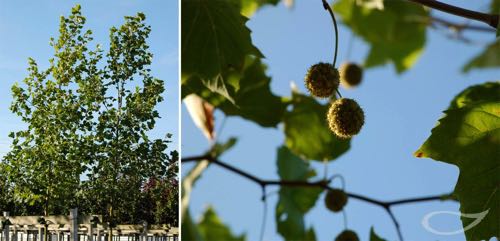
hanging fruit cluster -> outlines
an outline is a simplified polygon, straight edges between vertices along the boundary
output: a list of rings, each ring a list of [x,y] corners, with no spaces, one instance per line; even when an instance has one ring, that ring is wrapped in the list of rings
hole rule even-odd
[[[334,96],[327,113],[327,119],[330,130],[341,138],[350,138],[355,135],[358,134],[364,124],[364,113],[362,109],[355,100],[346,98],[335,98],[335,92],[338,92],[339,82],[346,86],[356,86],[361,82],[362,72],[361,67],[355,64],[344,64],[340,73],[332,64],[326,63],[319,63],[310,67],[305,78],[305,85],[308,90],[313,96],[321,98],[326,98]]]
[[[327,1],[323,0],[323,6],[329,13],[333,22],[335,37],[335,43],[333,63],[331,64],[321,62],[310,67],[305,77],[305,85],[309,92],[315,97],[324,98],[333,97],[326,118],[331,131],[341,138],[350,138],[355,135],[358,134],[364,124],[364,113],[362,109],[356,101],[352,99],[342,98],[338,89],[340,83],[347,88],[357,86],[361,83],[362,77],[362,69],[359,65],[352,63],[346,63],[342,65],[340,71],[335,67],[337,58],[338,48],[338,29],[336,20],[333,12]],[[335,92],[339,94],[340,99],[336,99]]]

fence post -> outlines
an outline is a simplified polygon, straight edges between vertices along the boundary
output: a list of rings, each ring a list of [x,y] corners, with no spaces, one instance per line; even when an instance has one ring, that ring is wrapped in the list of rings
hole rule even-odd
[[[144,221],[143,224],[143,232],[141,236],[142,236],[141,240],[143,241],[147,241],[147,239],[148,225],[147,221]]]
[[[45,241],[44,239],[44,235],[43,226],[42,228],[41,224],[39,224],[40,226],[38,228],[38,232],[39,240],[41,241]]]
[[[27,227],[27,225],[23,225],[23,231],[26,235],[26,240],[29,240],[29,231]]]
[[[70,210],[71,229],[70,230],[72,241],[79,241],[78,232],[78,208],[74,208]]]
[[[89,230],[88,237],[88,241],[93,241],[93,227],[94,229],[93,225],[94,226],[91,222],[91,224],[89,224]]]
[[[12,235],[11,241],[17,241],[18,232],[17,230],[17,226],[15,225],[13,225],[13,237]]]
[[[5,211],[4,213],[3,211],[3,216],[5,217],[3,234],[4,238],[5,241],[9,241],[9,228],[10,224],[9,217],[9,212]]]

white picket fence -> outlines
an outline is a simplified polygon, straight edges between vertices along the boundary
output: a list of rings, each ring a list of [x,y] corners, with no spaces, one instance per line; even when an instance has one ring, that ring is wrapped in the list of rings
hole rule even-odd
[[[106,224],[94,223],[91,221],[96,218],[102,221],[102,217],[98,215],[78,215],[78,209],[72,209],[69,216],[60,215],[58,216],[47,216],[43,217],[44,222],[41,222],[40,216],[9,216],[9,212],[4,212],[2,217],[0,217],[1,228],[0,237],[0,241],[108,241],[110,234],[113,241],[179,241],[179,229],[176,227],[170,227],[166,225],[149,225],[145,223],[141,225],[118,225],[110,231]]]

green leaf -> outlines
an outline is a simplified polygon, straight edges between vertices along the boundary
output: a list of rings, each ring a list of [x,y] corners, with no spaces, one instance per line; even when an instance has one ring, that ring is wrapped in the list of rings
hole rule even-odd
[[[385,241],[387,240],[383,239],[376,234],[374,229],[375,228],[371,227],[370,234],[370,241]]]
[[[258,58],[247,58],[244,71],[239,82],[239,89],[235,96],[235,103],[234,105],[228,102],[222,103],[219,107],[222,111],[228,115],[238,116],[255,122],[264,127],[275,127],[281,120],[286,108],[286,104],[282,101],[281,97],[274,95],[271,91],[270,86],[271,78],[265,75],[266,66]]]
[[[340,0],[334,5],[334,9],[340,16],[344,24],[351,28],[351,30],[372,46],[371,49],[365,61],[365,67],[373,67],[386,64],[390,62],[394,65],[398,73],[403,72],[413,66],[423,50],[426,42],[426,24],[420,20],[428,18],[429,13],[421,6],[403,1],[384,1],[383,5],[383,9],[373,7],[373,2],[369,1],[362,2],[353,0]]]
[[[495,68],[499,66],[500,66],[500,38],[497,38],[497,40],[491,44],[487,46],[485,50],[474,58],[468,63],[463,67],[463,72],[468,72],[472,69],[474,69],[481,68],[479,69],[488,68]]]
[[[490,11],[490,13],[495,14],[500,14],[500,0],[491,0]]]
[[[418,157],[425,157],[455,165],[459,168],[460,174],[454,192],[461,204],[460,211],[465,214],[477,214],[488,210],[488,213],[484,219],[465,233],[468,240],[488,240],[492,237],[500,237],[500,205],[500,193],[498,189],[500,184],[500,176],[498,172],[500,165],[500,101],[492,102],[476,102],[457,109],[447,110],[445,116],[439,120],[439,124],[433,129],[431,135],[414,155]],[[461,217],[464,228],[476,219]]]
[[[284,130],[286,137],[285,143],[287,147],[297,155],[309,160],[317,160],[319,161],[335,159],[347,151],[350,147],[350,140],[342,140],[335,136],[329,129],[326,119],[326,114],[328,109],[328,105],[323,105],[319,103],[312,97],[293,92],[291,101],[292,107],[291,111],[286,112],[283,119],[284,123]]]
[[[186,79],[193,75],[198,76],[208,88],[232,100],[232,94],[228,89],[226,80],[222,77],[225,72],[232,69],[239,71],[243,68],[246,55],[253,55],[259,57],[263,57],[258,49],[254,47],[251,41],[250,31],[245,25],[247,18],[241,15],[238,3],[236,1],[216,0],[182,0],[182,28],[181,32],[182,38],[182,78]]]
[[[287,240],[315,240],[315,235],[312,228],[306,230],[304,220],[304,216],[315,204],[319,196],[323,190],[319,188],[287,187],[281,187],[279,193],[279,200],[276,207],[275,215],[278,232]],[[306,180],[310,177],[314,176],[315,172],[309,168],[309,164],[294,154],[287,147],[280,147],[278,150],[278,174],[282,180]]]
[[[203,239],[199,230],[197,226],[193,221],[189,212],[189,210],[187,210],[185,214],[182,217],[182,224],[181,228],[182,238],[183,241],[203,241]]]
[[[311,241],[316,240],[316,235],[314,230],[312,227],[308,229],[306,233],[305,240],[307,241]]]
[[[186,93],[195,93],[216,107],[222,110],[226,115],[233,116],[238,116],[254,122],[264,127],[275,127],[281,121],[286,108],[286,104],[281,97],[274,95],[271,91],[270,86],[271,78],[265,75],[266,67],[260,59],[247,56],[243,72],[239,73],[234,72],[226,73],[224,77],[230,84],[233,88],[238,90],[234,95],[234,103],[230,102],[211,92],[203,88],[196,79],[190,78],[183,85],[183,96]]]
[[[280,1],[278,0],[241,0],[241,13],[245,16],[250,17],[260,8],[265,5],[275,5]]]
[[[460,108],[475,102],[482,101],[500,101],[500,82],[488,82],[483,84],[471,86],[460,93],[453,99],[450,105],[449,109]]]
[[[219,240],[230,241],[245,241],[245,234],[239,235],[234,235],[228,226],[222,223],[222,222],[215,212],[212,207],[208,207],[205,212],[201,221],[198,225],[199,230],[205,241]]]
[[[224,143],[216,143],[215,146],[214,144],[209,152],[209,153],[214,156],[217,157],[221,155],[225,152],[233,147],[237,142],[237,138],[233,137],[231,137]]]

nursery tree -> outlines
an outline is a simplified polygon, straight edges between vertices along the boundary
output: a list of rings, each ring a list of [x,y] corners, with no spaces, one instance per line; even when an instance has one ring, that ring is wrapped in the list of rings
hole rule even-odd
[[[88,135],[94,118],[93,114],[97,111],[102,100],[102,86],[100,72],[95,67],[100,57],[98,51],[88,51],[88,44],[92,39],[90,30],[83,32],[82,28],[86,18],[80,15],[80,7],[75,7],[69,17],[61,17],[59,31],[60,35],[57,40],[51,39],[50,45],[54,48],[54,57],[49,60],[50,66],[45,70],[41,70],[34,59],[29,59],[28,77],[23,80],[24,85],[16,84],[12,87],[13,99],[11,110],[27,124],[27,129],[11,133],[13,148],[5,157],[4,171],[13,185],[14,198],[24,205],[35,206],[42,206],[44,215],[67,212],[69,207],[76,206],[81,174],[86,170],[86,166],[91,161],[88,155],[90,150],[84,147],[89,144]]]
[[[111,222],[116,222],[115,216],[126,217],[134,212],[135,203],[140,199],[142,184],[150,178],[161,178],[166,175],[168,170],[169,158],[166,152],[169,135],[164,139],[153,139],[148,136],[148,132],[153,129],[159,116],[156,105],[163,100],[164,85],[163,81],[151,76],[149,66],[152,60],[152,55],[148,50],[146,40],[150,32],[150,27],[144,24],[145,16],[141,13],[133,17],[125,17],[125,24],[118,28],[112,28],[110,32],[110,48],[107,54],[107,64],[102,71],[104,95],[94,124],[94,128],[91,134],[93,155],[91,164],[87,175],[88,180],[83,183],[88,195],[87,199],[92,205],[92,211],[98,213],[105,213]],[[130,87],[135,84],[135,88]]]
[[[10,185],[9,189],[17,206],[43,207],[43,215],[67,213],[68,209],[78,207],[82,212],[102,214],[111,227],[118,222],[168,222],[175,225],[176,221],[169,209],[177,209],[177,199],[170,189],[175,188],[178,156],[175,151],[168,153],[166,149],[172,134],[166,134],[164,138],[151,138],[151,131],[160,117],[156,106],[163,100],[164,82],[152,76],[150,68],[153,56],[146,41],[152,28],[145,24],[145,14],[139,13],[135,16],[126,16],[124,25],[110,30],[110,46],[106,54],[98,44],[91,51],[92,32],[84,29],[85,19],[78,4],[69,17],[61,17],[58,40],[50,40],[55,52],[47,70],[40,70],[34,60],[30,59],[29,75],[23,82],[12,87],[14,100],[10,109],[27,123],[27,129],[11,133],[14,148],[6,155],[2,168]],[[145,187],[148,181],[158,181],[154,189],[161,194],[155,194]],[[147,202],[156,204],[150,210],[140,210]],[[36,210],[30,210],[29,214],[40,215]]]
[[[316,240],[313,227],[307,227],[303,216],[313,208],[322,192],[334,193],[336,197],[360,200],[383,208],[391,218],[401,241],[403,237],[391,207],[398,204],[434,200],[454,199],[460,203],[462,213],[475,213],[479,210],[489,209],[489,214],[474,228],[474,232],[466,232],[467,240],[486,240],[500,236],[498,203],[500,196],[497,190],[500,182],[497,170],[499,166],[498,151],[500,136],[500,84],[495,82],[472,86],[456,96],[428,139],[415,153],[415,157],[426,157],[456,165],[460,168],[460,176],[453,193],[448,195],[399,200],[395,202],[384,202],[343,190],[334,190],[328,183],[332,180],[310,181],[319,178],[309,162],[316,161],[326,162],[335,161],[350,148],[350,137],[361,131],[364,121],[363,111],[354,100],[342,98],[337,88],[340,83],[354,82],[346,78],[355,78],[357,86],[361,81],[363,69],[347,72],[337,66],[338,31],[336,15],[358,37],[370,47],[362,67],[370,68],[391,64],[399,74],[413,67],[426,45],[426,32],[429,27],[438,26],[452,28],[460,35],[462,30],[482,31],[491,33],[491,42],[484,51],[464,65],[463,71],[485,68],[496,68],[500,66],[498,31],[500,6],[499,1],[491,0],[490,13],[481,13],[434,1],[417,0],[399,1],[368,1],[338,0],[331,4],[324,0],[306,2],[324,8],[332,18],[336,37],[333,63],[312,63],[306,75],[305,87],[309,90],[310,96],[293,90],[290,97],[277,96],[270,91],[271,77],[266,76],[266,66],[261,62],[262,54],[252,42],[250,30],[246,25],[247,20],[262,6],[278,4],[279,0],[258,1],[182,0],[182,98],[197,96],[203,104],[198,106],[188,104],[187,109],[202,109],[195,118],[198,126],[206,132],[213,130],[211,109],[216,108],[228,116],[238,116],[266,128],[283,124],[285,139],[277,154],[279,180],[266,180],[219,160],[221,144],[217,144],[209,151],[198,156],[183,157],[182,163],[196,162],[195,166],[183,176],[182,219],[183,240],[245,240],[244,236],[237,236],[217,217],[213,208],[208,208],[198,223],[189,214],[189,193],[207,166],[214,165],[239,175],[262,187],[264,201],[266,186],[280,185],[278,202],[275,211],[276,231],[286,240]],[[462,24],[435,17],[431,13],[438,10],[479,21],[480,24]],[[358,240],[356,233],[347,229],[335,240]],[[332,203],[330,198],[325,203],[331,210],[340,211],[346,202]],[[370,240],[382,240],[372,228],[370,235]],[[464,228],[476,220],[463,218]],[[329,103],[323,104],[314,97],[329,98]]]

